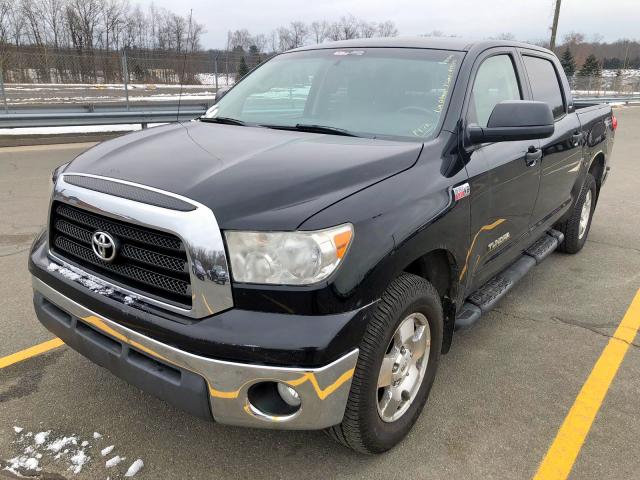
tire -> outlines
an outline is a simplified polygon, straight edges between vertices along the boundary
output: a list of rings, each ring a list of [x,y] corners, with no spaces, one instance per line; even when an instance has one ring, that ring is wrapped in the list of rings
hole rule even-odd
[[[555,227],[564,234],[564,240],[558,248],[559,251],[571,254],[578,253],[583,247],[588,236],[596,203],[596,199],[597,191],[595,178],[589,173],[587,173],[583,187],[570,215],[568,219]],[[581,230],[581,220],[583,207],[590,198],[590,205],[587,222],[582,232]]]
[[[342,423],[326,430],[330,437],[351,449],[368,454],[382,453],[397,445],[410,431],[423,409],[434,380],[440,356],[443,334],[443,311],[438,293],[428,281],[415,275],[404,273],[392,282],[382,296],[359,346],[359,355]],[[379,413],[380,392],[388,392],[384,388],[378,389],[378,378],[384,357],[393,355],[398,349],[388,350],[397,339],[400,331],[399,326],[404,324],[410,317],[428,323],[431,342],[418,362],[419,367],[416,372],[424,368],[422,380],[414,383],[412,400],[406,402],[404,414],[401,407],[396,412],[402,414],[393,421],[382,421],[383,412]],[[396,374],[404,381],[403,370]],[[422,337],[416,332],[412,339]],[[407,392],[402,391],[403,403]],[[426,366],[422,366],[427,357]]]

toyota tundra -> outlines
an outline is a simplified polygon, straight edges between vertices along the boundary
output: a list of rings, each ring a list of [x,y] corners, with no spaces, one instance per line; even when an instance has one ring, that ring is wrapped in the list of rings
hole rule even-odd
[[[442,354],[448,351],[456,328],[469,327],[496,304],[524,274],[555,250],[577,254],[585,243],[601,189],[606,180],[617,121],[608,105],[584,105],[574,100],[558,59],[545,48],[516,42],[421,38],[353,40],[299,48],[270,58],[216,98],[216,102],[200,119],[143,130],[98,144],[54,171],[47,229],[35,240],[28,264],[33,277],[35,311],[42,324],[72,348],[127,381],[200,417],[226,424],[285,429],[324,429],[337,441],[362,453],[380,453],[401,442],[423,411]]]

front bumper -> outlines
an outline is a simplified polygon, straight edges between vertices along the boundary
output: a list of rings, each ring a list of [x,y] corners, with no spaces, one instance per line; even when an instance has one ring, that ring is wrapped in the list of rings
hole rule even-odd
[[[39,320],[66,343],[98,364],[107,368],[120,377],[198,416],[212,418],[219,423],[266,428],[297,429],[321,429],[340,423],[343,416],[358,355],[357,348],[325,366],[317,368],[299,368],[239,363],[209,358],[184,351],[139,333],[85,307],[61,293],[37,277],[33,277],[34,303]],[[300,396],[301,404],[297,411],[284,415],[275,415],[256,407],[250,400],[249,390],[251,386],[261,382],[282,382],[294,387]]]

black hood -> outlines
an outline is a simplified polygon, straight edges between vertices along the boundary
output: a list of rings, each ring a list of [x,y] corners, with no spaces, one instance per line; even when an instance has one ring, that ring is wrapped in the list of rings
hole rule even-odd
[[[418,143],[379,140],[197,122],[154,128],[120,137],[100,144],[77,157],[64,173],[87,173],[120,179],[150,186],[185,196],[209,206],[214,212],[222,229],[291,230],[297,228],[305,219],[348,195],[412,166],[418,158],[422,145]]]

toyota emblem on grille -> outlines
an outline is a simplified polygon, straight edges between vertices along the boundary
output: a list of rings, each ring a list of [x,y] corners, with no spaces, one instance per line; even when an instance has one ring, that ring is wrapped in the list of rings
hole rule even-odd
[[[107,262],[113,261],[117,254],[116,242],[110,234],[102,231],[96,231],[92,237],[92,247],[93,251],[98,258]]]

